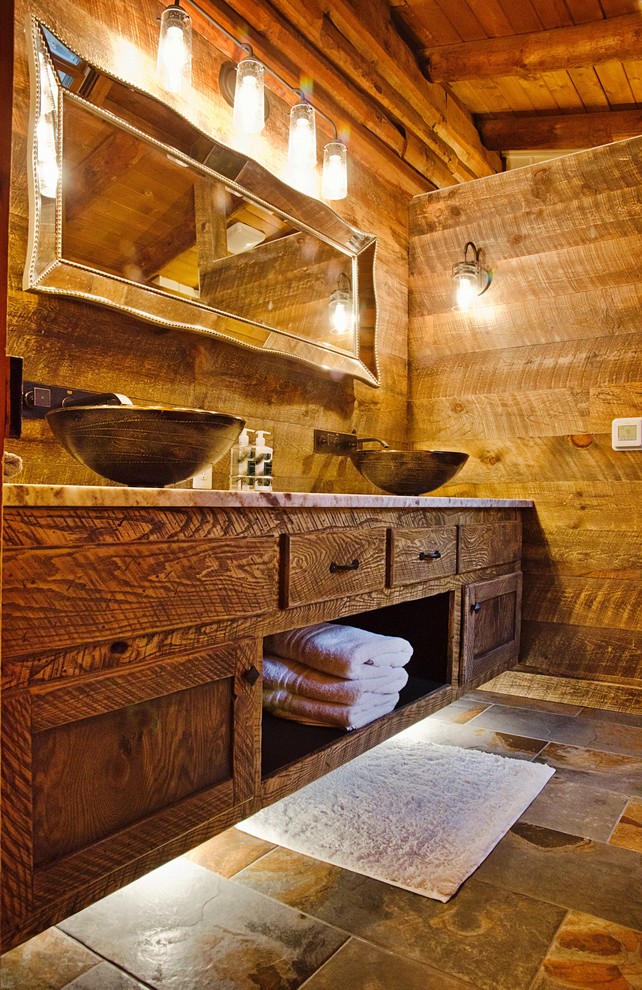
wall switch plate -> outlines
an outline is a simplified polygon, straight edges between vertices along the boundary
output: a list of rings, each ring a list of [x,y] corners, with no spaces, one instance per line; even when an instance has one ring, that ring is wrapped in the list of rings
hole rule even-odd
[[[629,417],[627,418],[620,418],[612,420],[612,448],[615,450],[642,450],[642,417]]]

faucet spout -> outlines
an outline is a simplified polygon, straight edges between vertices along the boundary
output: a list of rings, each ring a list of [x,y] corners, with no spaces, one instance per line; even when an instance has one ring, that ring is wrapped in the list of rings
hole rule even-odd
[[[389,449],[389,444],[381,439],[373,437],[367,437],[363,438],[358,438],[356,441],[355,450],[362,450],[364,444],[369,443],[376,443],[380,444],[382,449]]]

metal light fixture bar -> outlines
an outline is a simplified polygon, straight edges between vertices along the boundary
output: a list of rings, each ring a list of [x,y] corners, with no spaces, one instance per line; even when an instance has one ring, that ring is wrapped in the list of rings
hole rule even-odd
[[[329,116],[311,103],[303,90],[292,86],[270,67],[261,62],[265,73],[273,78],[288,91],[313,108],[314,112],[323,118],[332,128],[333,138],[324,148],[323,180],[322,184],[324,199],[343,199],[347,194],[347,150],[345,144],[339,140],[336,124]],[[206,11],[194,0],[188,0],[189,4],[210,24],[223,34],[227,39],[247,53],[248,59],[256,59],[252,46],[249,42],[241,41]],[[227,72],[221,71],[221,91],[226,100],[233,103],[235,67],[230,66]],[[265,98],[265,120],[269,112],[267,98]]]

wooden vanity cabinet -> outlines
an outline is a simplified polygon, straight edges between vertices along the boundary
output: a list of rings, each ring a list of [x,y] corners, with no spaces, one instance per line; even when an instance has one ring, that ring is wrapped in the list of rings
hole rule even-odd
[[[6,506],[4,520],[3,666],[3,949],[11,947],[360,753],[452,701],[458,694],[516,662],[519,642],[519,511],[514,508],[372,508],[286,508],[258,502],[254,508],[207,505],[139,507],[125,505],[74,507]],[[260,671],[264,635],[323,621],[344,621],[411,639],[415,647],[410,681],[395,711],[358,731],[318,730],[262,716]],[[261,768],[262,734],[264,756],[272,739],[272,758]]]

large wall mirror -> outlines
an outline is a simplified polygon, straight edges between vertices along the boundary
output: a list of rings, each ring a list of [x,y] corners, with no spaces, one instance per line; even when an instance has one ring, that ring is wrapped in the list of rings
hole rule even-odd
[[[24,289],[79,298],[127,312],[157,324],[218,336],[246,347],[273,352],[377,385],[375,264],[376,238],[350,226],[325,204],[291,188],[254,161],[210,138],[170,107],[85,61],[41,22],[30,17],[32,88],[30,128],[31,169],[30,194],[30,237]]]

